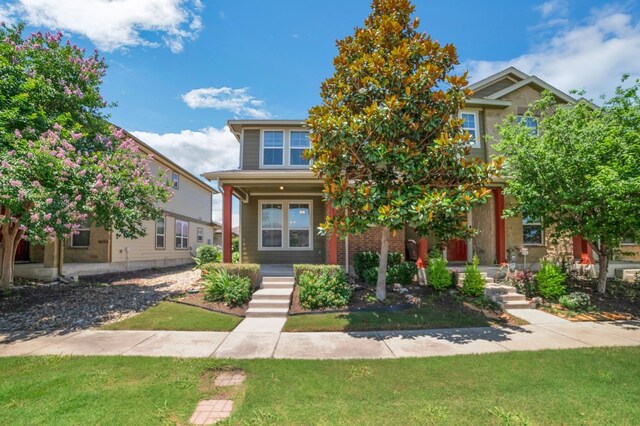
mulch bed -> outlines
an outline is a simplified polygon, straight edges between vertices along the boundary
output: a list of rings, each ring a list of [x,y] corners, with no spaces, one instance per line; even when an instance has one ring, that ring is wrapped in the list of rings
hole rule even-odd
[[[571,321],[601,321],[624,320],[636,320],[640,319],[640,286],[636,284],[615,279],[608,280],[606,294],[601,294],[597,292],[597,280],[586,279],[577,277],[570,277],[567,283],[567,293],[578,291],[588,294],[590,296],[593,310],[589,312],[575,312],[567,310],[559,304],[553,303],[542,305],[542,309],[556,315]]]
[[[190,293],[171,299],[171,301],[202,308],[212,311],[228,314],[244,317],[248,307],[248,303],[242,305],[231,307],[222,302],[213,302],[205,300],[202,292],[197,293]]]

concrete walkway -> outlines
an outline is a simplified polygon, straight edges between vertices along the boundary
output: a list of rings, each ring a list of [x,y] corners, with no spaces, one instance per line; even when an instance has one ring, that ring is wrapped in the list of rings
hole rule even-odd
[[[590,322],[551,321],[543,315],[536,323],[519,327],[489,327],[408,331],[300,333],[275,333],[271,330],[280,324],[263,324],[246,320],[232,333],[214,332],[130,331],[89,331],[44,336],[26,340],[8,336],[0,336],[0,356],[23,355],[128,355],[196,357],[247,358],[338,359],[420,357],[530,350],[580,348],[604,346],[640,346],[640,321]],[[273,321],[285,319],[268,319]]]

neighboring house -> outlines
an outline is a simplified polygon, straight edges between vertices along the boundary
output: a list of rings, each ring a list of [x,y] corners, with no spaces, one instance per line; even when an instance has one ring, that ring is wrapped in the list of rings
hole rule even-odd
[[[317,227],[330,212],[321,196],[322,183],[309,169],[309,162],[302,157],[302,152],[310,147],[309,134],[301,120],[229,120],[228,125],[240,144],[240,168],[236,170],[214,171],[203,174],[206,179],[216,180],[223,193],[223,253],[225,261],[231,261],[231,239],[232,195],[240,199],[240,250],[241,262],[268,264],[315,263],[334,263],[352,265],[354,252],[380,249],[380,231],[374,228],[362,235],[352,235],[343,240],[318,235]],[[491,186],[493,197],[485,204],[477,207],[469,214],[468,222],[481,231],[474,239],[450,241],[444,254],[450,262],[469,262],[475,252],[483,265],[507,262],[513,255],[519,264],[524,260],[518,249],[524,247],[528,250],[527,263],[537,262],[547,254],[579,259],[584,255],[592,257],[592,253],[579,237],[553,245],[539,222],[534,218],[502,218],[502,211],[509,202],[501,193],[505,182],[496,180]],[[543,90],[550,90],[560,101],[571,103],[577,100],[534,76],[530,76],[514,68],[508,68],[470,86],[474,94],[460,114],[464,121],[463,129],[472,134],[472,149],[470,155],[489,160],[496,152],[493,145],[498,138],[496,127],[508,114],[523,115],[531,103],[538,99]],[[390,250],[404,252],[408,240],[418,241],[418,236],[408,227],[391,238]],[[433,237],[418,243],[423,255],[427,247],[435,247],[437,242]],[[526,122],[534,131],[538,125],[534,119]]]
[[[212,220],[212,195],[218,192],[198,178],[132,135],[126,134],[138,144],[140,151],[153,156],[150,166],[152,173],[158,174],[162,168],[172,183],[173,195],[169,201],[162,205],[164,216],[156,221],[147,221],[143,224],[147,232],[146,236],[136,239],[117,238],[115,233],[88,224],[75,235],[65,241],[61,250],[59,241],[45,246],[29,246],[23,243],[20,251],[21,257],[16,257],[16,276],[39,278],[52,278],[58,275],[60,253],[63,253],[62,275],[82,275],[171,266],[191,263],[197,247],[203,244],[214,244],[216,230],[221,244],[221,225]]]

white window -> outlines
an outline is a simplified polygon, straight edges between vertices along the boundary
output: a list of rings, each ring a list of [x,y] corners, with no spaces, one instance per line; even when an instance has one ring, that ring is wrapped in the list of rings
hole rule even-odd
[[[308,166],[310,163],[310,161],[304,158],[303,155],[304,151],[309,149],[310,145],[309,132],[305,131],[290,131],[289,150],[289,164],[292,166]]]
[[[188,249],[189,224],[188,222],[176,219],[175,224],[175,249]]]
[[[478,123],[478,118],[476,112],[463,112],[459,116],[463,119],[462,130],[470,134],[469,144],[473,147],[480,148],[479,134]]]
[[[280,166],[284,165],[284,131],[263,131],[262,138],[262,165],[267,166]]]
[[[203,241],[203,228],[199,227],[197,229],[197,241],[198,243],[202,243]]]
[[[156,236],[155,249],[164,249],[165,247],[166,230],[165,221],[165,217],[161,217],[156,220]]]
[[[639,245],[634,239],[626,238],[622,240],[621,245],[630,246]]]
[[[179,175],[176,171],[172,172],[172,187],[175,189],[179,189]]]
[[[525,245],[542,245],[544,240],[542,222],[541,224],[540,220],[533,219],[525,215],[522,220],[523,226],[523,241]]]
[[[86,220],[81,223],[80,228],[78,228],[71,238],[71,247],[78,248],[88,248],[90,245],[90,225],[88,220]]]
[[[259,250],[313,250],[312,221],[312,205],[310,201],[303,201],[294,200],[290,201],[259,201],[260,219]]]
[[[538,135],[538,123],[536,118],[527,116],[528,117],[522,116],[518,116],[517,119],[517,123],[520,124],[524,119],[525,123],[525,126],[530,129],[530,133],[535,136]]]
[[[310,245],[310,227],[311,223],[310,214],[310,205],[307,203],[289,203],[288,212],[288,221],[289,247],[294,248],[308,248]]]

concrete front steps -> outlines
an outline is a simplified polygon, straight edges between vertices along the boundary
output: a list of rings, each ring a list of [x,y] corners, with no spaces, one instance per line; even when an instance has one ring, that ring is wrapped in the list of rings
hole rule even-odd
[[[526,297],[516,292],[515,287],[497,284],[493,277],[489,277],[486,272],[481,272],[486,284],[485,291],[485,295],[491,300],[499,304],[504,309],[529,309],[533,307],[531,302],[527,301]],[[458,286],[462,286],[462,282],[464,281],[464,273],[458,273]]]
[[[294,277],[264,277],[260,289],[253,294],[252,299],[249,303],[249,307],[246,313],[246,318],[279,318],[287,316],[294,284]]]

